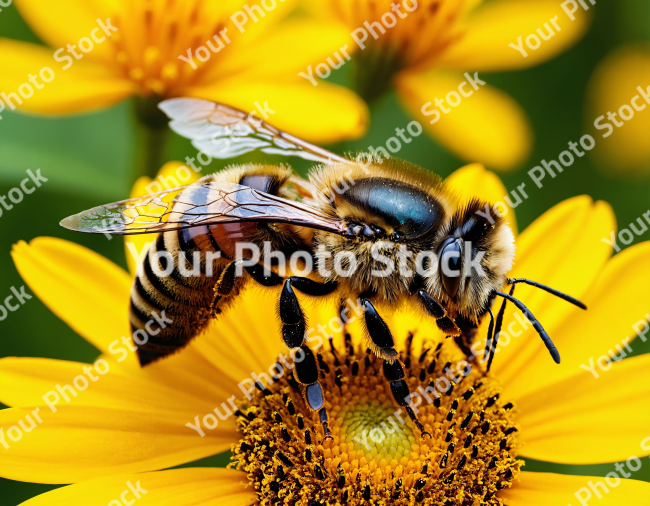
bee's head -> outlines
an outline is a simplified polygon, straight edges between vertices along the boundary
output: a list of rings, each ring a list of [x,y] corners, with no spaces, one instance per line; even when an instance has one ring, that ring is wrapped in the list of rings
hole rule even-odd
[[[476,200],[472,200],[465,206],[457,210],[446,224],[441,228],[436,240],[435,251],[438,261],[437,270],[428,280],[430,293],[438,293],[442,298],[450,301],[460,314],[474,319],[480,311],[486,308],[492,294],[502,288],[506,280],[506,274],[512,267],[515,251],[514,236],[505,219],[496,212],[488,203]]]

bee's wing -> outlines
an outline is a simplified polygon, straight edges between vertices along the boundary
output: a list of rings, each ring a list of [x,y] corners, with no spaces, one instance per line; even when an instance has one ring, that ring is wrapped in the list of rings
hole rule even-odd
[[[118,235],[128,235],[156,233],[204,225],[238,222],[243,221],[288,223],[340,234],[343,229],[342,221],[308,205],[269,194],[238,184],[222,182],[208,182],[201,185],[190,185],[97,207],[69,217],[61,221],[62,226],[74,231]]]
[[[225,159],[235,157],[257,149],[268,154],[278,154],[288,156],[296,156],[321,163],[330,164],[334,162],[350,163],[352,161],[281,131],[267,123],[232,107],[204,100],[185,98],[177,98],[160,102],[159,107],[171,119],[170,128],[180,135],[192,140],[194,147],[209,154],[214,158]]]

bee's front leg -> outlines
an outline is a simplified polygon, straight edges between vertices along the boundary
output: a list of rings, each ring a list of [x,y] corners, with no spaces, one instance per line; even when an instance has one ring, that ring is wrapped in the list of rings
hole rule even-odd
[[[365,312],[365,324],[368,335],[374,348],[375,353],[384,359],[383,368],[384,375],[389,384],[393,397],[398,405],[404,407],[410,418],[422,433],[422,439],[426,435],[432,436],[425,429],[423,425],[418,419],[410,405],[411,392],[404,378],[405,374],[401,363],[398,358],[398,353],[395,349],[393,337],[388,326],[378,313],[371,301],[362,294],[360,300]]]
[[[416,297],[427,314],[436,319],[436,323],[439,329],[444,332],[447,337],[460,335],[460,330],[452,318],[448,316],[446,311],[440,303],[423,290],[419,289],[416,293]]]

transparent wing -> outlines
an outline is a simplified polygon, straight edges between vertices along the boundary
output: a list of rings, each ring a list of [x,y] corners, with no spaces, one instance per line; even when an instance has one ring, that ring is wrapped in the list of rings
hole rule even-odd
[[[244,221],[267,222],[283,222],[338,233],[342,233],[343,227],[341,220],[305,204],[269,194],[244,186],[232,183],[216,182],[209,182],[201,185],[190,185],[97,207],[69,217],[61,221],[62,226],[74,231],[118,235],[129,235],[155,233],[204,225]]]
[[[170,128],[180,135],[192,140],[194,147],[209,154],[214,158],[225,159],[235,157],[256,150],[269,154],[278,154],[288,156],[295,156],[325,164],[330,164],[335,162],[350,163],[352,161],[281,131],[263,121],[232,107],[204,100],[185,98],[165,100],[159,104],[159,108],[171,119]]]

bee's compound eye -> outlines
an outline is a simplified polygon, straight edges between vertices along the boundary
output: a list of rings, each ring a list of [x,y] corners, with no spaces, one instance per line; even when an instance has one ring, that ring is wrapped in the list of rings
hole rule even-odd
[[[447,238],[444,242],[440,252],[439,263],[440,274],[444,289],[447,294],[450,298],[454,298],[458,291],[461,277],[462,259],[462,249],[460,239]]]

